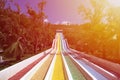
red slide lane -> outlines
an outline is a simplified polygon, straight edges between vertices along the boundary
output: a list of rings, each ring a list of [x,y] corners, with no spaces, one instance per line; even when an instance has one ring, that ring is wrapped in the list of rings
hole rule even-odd
[[[47,55],[45,55],[41,57],[32,63],[30,64],[26,67],[14,75],[10,78],[7,80],[19,80],[21,78],[30,70],[39,62]]]

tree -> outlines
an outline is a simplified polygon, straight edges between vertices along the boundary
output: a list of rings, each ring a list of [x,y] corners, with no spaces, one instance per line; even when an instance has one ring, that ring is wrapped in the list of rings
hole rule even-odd
[[[79,7],[79,12],[82,15],[83,15],[85,20],[90,20],[90,24],[91,24],[91,26],[94,26],[94,25],[99,24],[101,23],[102,18],[104,17],[104,12],[106,8],[107,1],[106,0],[99,1],[99,0],[90,0],[88,6],[85,6],[84,4],[80,4],[80,7]],[[88,7],[89,6],[89,7]]]
[[[21,60],[21,58],[23,54],[23,49],[20,42],[20,38],[9,47],[5,50],[5,55],[9,56],[7,57],[13,56],[17,59],[15,60]]]
[[[120,22],[120,15],[119,17],[120,11],[120,7],[115,7],[110,5],[107,11],[107,15],[106,13],[108,24],[108,28],[111,28],[114,33],[115,36],[116,34],[116,39],[117,45],[116,43],[117,47],[116,51],[119,51],[117,52],[120,57],[120,25],[119,20]],[[112,35],[112,37],[113,37],[113,36]]]
[[[44,28],[41,26],[44,26],[44,20],[46,17],[44,11],[43,12],[46,2],[43,0],[39,3],[38,2],[39,13],[36,13],[36,11],[32,9],[29,5],[27,5],[28,13],[31,17],[31,21],[33,24],[31,27],[31,33],[34,33],[30,36],[34,39],[32,39],[33,41],[34,49],[34,53],[37,53],[38,51],[38,46],[43,43],[38,43],[40,42],[44,42],[40,39],[44,39],[45,38],[41,38],[45,36],[44,33],[45,35]],[[42,45],[41,46],[42,48]]]
[[[4,9],[5,5],[7,1],[8,0],[0,0],[0,9]]]
[[[38,4],[39,12],[39,18],[41,21],[39,22],[44,23],[44,18],[45,20],[46,16],[43,10],[44,10],[45,4],[46,6],[46,1],[42,0],[43,1]]]
[[[5,0],[0,0],[0,48],[3,48],[5,52],[5,53],[2,54],[5,55],[6,58],[11,58],[11,56],[17,60],[19,60],[26,54],[35,54],[42,50],[47,48],[51,46],[50,44],[52,43],[53,35],[54,37],[53,33],[52,29],[51,29],[48,27],[42,27],[45,26],[50,26],[44,23],[44,19],[46,18],[44,11],[45,2],[39,2],[42,4],[39,4],[40,11],[37,13],[32,7],[28,6],[27,7],[29,16],[22,13],[21,14],[21,9],[19,5],[17,3],[13,5],[15,5],[17,9],[17,11],[12,10],[11,7],[11,6],[4,8],[6,4]],[[14,1],[12,0],[7,0],[13,2],[14,4]]]

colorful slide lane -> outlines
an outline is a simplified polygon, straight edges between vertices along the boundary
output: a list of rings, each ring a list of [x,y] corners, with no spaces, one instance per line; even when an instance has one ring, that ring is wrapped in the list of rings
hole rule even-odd
[[[62,59],[61,55],[57,55],[56,58],[56,60],[53,73],[52,80],[65,80],[65,78],[63,66]]]
[[[73,80],[86,80],[86,78],[84,76],[76,66],[67,54],[65,57],[65,59],[66,61],[69,69],[72,75]]]
[[[69,53],[69,52],[66,41],[65,39],[62,39],[62,47],[61,45],[63,53],[63,57],[64,57],[69,70],[71,75],[71,80],[86,80],[89,78],[86,79],[82,72],[81,71],[79,66],[77,66],[75,62],[70,58]],[[91,80],[90,77],[89,80]],[[68,74],[68,76],[69,76],[69,75]]]
[[[62,61],[61,52],[61,35],[60,37],[61,33],[58,33],[58,37],[57,46],[58,52],[56,54],[56,59],[54,67],[53,75],[52,76],[52,80],[65,80],[64,67],[63,69],[64,65]]]
[[[43,80],[45,77],[50,65],[53,58],[53,55],[50,55],[49,57],[42,65],[32,77],[31,80]]]

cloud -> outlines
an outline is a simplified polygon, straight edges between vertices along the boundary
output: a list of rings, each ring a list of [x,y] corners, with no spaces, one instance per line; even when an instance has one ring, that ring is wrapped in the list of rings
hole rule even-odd
[[[44,19],[44,22],[48,23],[50,21],[48,19]]]
[[[70,25],[70,22],[68,21],[64,21],[62,22],[61,23],[61,24],[66,25]]]

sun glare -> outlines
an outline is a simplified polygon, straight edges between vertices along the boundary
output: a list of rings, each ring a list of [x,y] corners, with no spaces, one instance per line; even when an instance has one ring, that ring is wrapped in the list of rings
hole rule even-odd
[[[116,7],[120,7],[120,0],[108,0],[108,2],[112,5]]]

